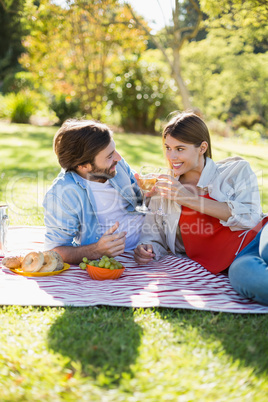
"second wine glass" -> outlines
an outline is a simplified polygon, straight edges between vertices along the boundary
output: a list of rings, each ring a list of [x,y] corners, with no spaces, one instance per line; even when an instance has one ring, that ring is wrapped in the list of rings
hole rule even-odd
[[[141,206],[137,206],[135,209],[139,212],[144,213],[152,213],[148,207],[147,209],[146,202],[146,193],[150,191],[153,187],[155,184],[157,180],[158,171],[159,169],[152,166],[146,165],[141,167],[139,177],[139,184],[141,191],[143,195],[143,201]]]
[[[162,167],[164,168],[158,168],[157,177],[157,182],[163,182],[163,183],[168,181],[167,178],[160,178],[159,176],[163,175],[167,175],[173,177],[174,177],[174,173],[172,169]],[[156,213],[161,216],[165,216],[168,215],[164,212],[163,199],[162,195],[160,193],[160,204],[158,210],[157,209]]]

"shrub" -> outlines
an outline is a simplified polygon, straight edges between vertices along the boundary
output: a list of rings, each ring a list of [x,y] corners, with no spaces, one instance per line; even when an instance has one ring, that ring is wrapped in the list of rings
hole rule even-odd
[[[254,131],[249,129],[243,128],[245,127],[241,127],[236,131],[235,135],[237,136],[245,142],[248,143],[254,144],[258,144],[259,143],[261,139],[261,135],[258,131]]]
[[[0,118],[4,118],[8,117],[8,113],[7,109],[6,100],[4,96],[0,95]]]
[[[214,120],[209,121],[207,125],[211,133],[224,137],[229,137],[233,135],[232,129],[231,128],[229,124],[220,120],[216,119],[212,119]]]
[[[16,94],[12,93],[8,94],[5,98],[6,104],[7,115],[11,120],[11,122],[18,123],[28,123],[31,116],[35,110],[35,106],[30,94],[25,93],[21,92]]]
[[[261,123],[261,117],[257,114],[241,114],[237,116],[236,116],[233,121],[233,127],[237,129],[237,128],[242,127],[248,128],[248,129],[252,128],[255,124],[260,123]]]
[[[8,74],[3,81],[2,87],[1,89],[4,94],[13,93],[17,93],[23,90],[28,89],[33,90],[34,88],[34,83],[31,72],[27,72],[21,71],[22,72],[18,72],[15,74]]]
[[[80,109],[80,102],[77,100],[73,99],[70,97],[63,94],[60,95],[56,96],[55,96],[52,101],[50,105],[51,109],[55,112],[59,120],[58,124],[61,125],[66,119],[74,117],[78,117],[81,114]]]

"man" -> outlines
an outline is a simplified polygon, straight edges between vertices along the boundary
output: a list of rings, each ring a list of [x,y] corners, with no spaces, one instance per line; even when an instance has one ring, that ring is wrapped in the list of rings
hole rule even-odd
[[[141,196],[136,180],[129,166],[116,150],[111,130],[105,125],[94,121],[69,119],[63,124],[54,137],[54,149],[62,170],[45,196],[43,204],[46,230],[45,241],[45,249],[53,249],[61,255],[64,261],[73,264],[79,264],[85,256],[89,259],[98,259],[103,255],[116,256],[128,250],[134,249],[138,243],[141,226],[143,222],[143,216],[134,212],[137,201]]]

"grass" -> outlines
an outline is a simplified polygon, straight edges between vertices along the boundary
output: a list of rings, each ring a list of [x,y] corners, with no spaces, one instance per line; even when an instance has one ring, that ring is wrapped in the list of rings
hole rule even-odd
[[[105,306],[82,308],[51,308],[11,306],[1,306],[0,311],[0,402],[79,401],[175,402],[267,401],[268,389],[268,315],[224,314],[199,311],[154,308],[142,309],[118,308]],[[21,224],[36,225],[43,224],[42,207],[42,196],[60,169],[52,152],[52,139],[56,128],[40,128],[24,125],[12,125],[2,124],[0,142],[0,195],[1,203],[8,203],[11,224]],[[236,154],[247,157],[258,175],[262,192],[263,208],[268,212],[267,183],[268,175],[267,142],[260,145],[244,144],[237,140],[213,138],[215,161]],[[164,164],[161,151],[161,139],[157,137],[116,134],[115,138],[118,150],[136,170],[144,163]]]

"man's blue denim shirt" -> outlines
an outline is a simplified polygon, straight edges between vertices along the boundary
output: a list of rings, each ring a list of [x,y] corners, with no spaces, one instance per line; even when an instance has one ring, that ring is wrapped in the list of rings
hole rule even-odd
[[[45,251],[60,246],[77,246],[95,243],[100,239],[101,227],[100,229],[99,224],[94,196],[89,186],[85,186],[84,179],[74,172],[61,172],[55,180],[45,196],[43,204],[44,210],[44,219],[46,228],[45,241]],[[126,209],[130,212],[135,211],[136,204],[141,198],[141,194],[135,178],[132,171],[127,163],[122,158],[117,165],[117,173],[114,178],[109,180],[111,184],[129,203]],[[111,204],[111,215],[113,206]]]

